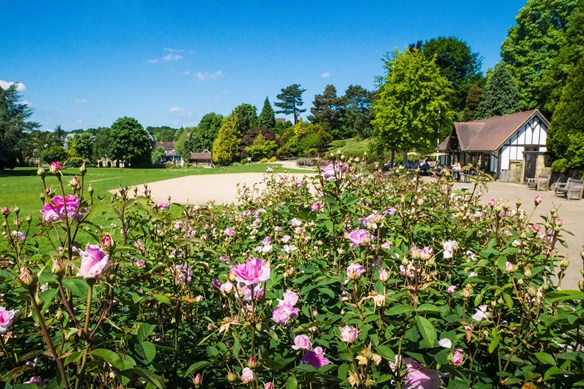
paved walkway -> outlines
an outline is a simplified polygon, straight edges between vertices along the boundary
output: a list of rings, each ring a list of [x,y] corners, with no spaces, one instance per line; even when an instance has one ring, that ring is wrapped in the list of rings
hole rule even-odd
[[[557,209],[559,216],[564,220],[564,228],[573,234],[564,233],[565,247],[560,248],[560,253],[569,257],[570,264],[562,285],[563,289],[577,289],[577,282],[581,277],[582,261],[580,256],[584,243],[584,200],[568,200],[555,196],[552,191],[539,192],[528,189],[526,185],[495,182],[488,185],[488,192],[483,195],[484,202],[488,202],[492,198],[508,201],[513,208],[517,199],[522,201],[524,209],[529,213],[534,207],[534,199],[538,194],[543,197],[543,201],[537,208],[532,218],[533,222],[542,221],[541,217],[549,215],[549,211],[552,207]],[[195,204],[203,204],[209,201],[214,201],[218,204],[228,204],[236,201],[237,185],[244,183],[248,186],[259,185],[263,178],[263,173],[247,173],[243,174],[226,174],[191,176],[156,182],[148,184],[152,192],[153,199],[157,201],[166,201],[170,195],[173,202]],[[284,161],[282,171],[293,168],[298,168],[293,161]],[[472,184],[462,183],[455,183],[455,188],[470,187]],[[313,170],[307,170],[307,174],[311,174]],[[296,177],[304,174],[296,172]]]

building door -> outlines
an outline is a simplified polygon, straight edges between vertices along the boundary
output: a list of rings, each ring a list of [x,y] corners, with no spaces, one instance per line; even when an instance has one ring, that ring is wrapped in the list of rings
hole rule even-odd
[[[529,178],[535,178],[535,177],[537,158],[538,153],[528,152],[524,152],[525,160],[524,180],[526,180]]]

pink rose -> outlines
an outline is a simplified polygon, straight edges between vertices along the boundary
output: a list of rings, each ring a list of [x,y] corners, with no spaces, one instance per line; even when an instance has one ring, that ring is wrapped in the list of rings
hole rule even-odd
[[[258,284],[267,281],[270,277],[270,269],[269,265],[267,261],[263,261],[258,258],[249,258],[245,264],[235,265],[237,266],[231,266],[231,271],[235,276],[237,281],[243,283],[247,285]]]
[[[386,282],[389,278],[389,271],[386,269],[384,268],[380,270],[379,276],[379,280],[383,282]]]
[[[534,203],[537,205],[538,205],[542,202],[543,198],[541,195],[537,195],[534,199]]]
[[[69,184],[72,188],[77,188],[79,185],[79,180],[76,175],[74,177],[70,179]]]
[[[155,204],[156,208],[163,210],[161,209],[167,209],[169,207],[169,203],[167,202],[159,202]]]
[[[312,348],[312,344],[309,337],[305,335],[297,335],[294,339],[294,346],[291,347],[295,350],[309,350]]]
[[[231,237],[233,237],[235,235],[235,231],[230,227],[227,227],[224,231],[224,235]]]
[[[49,169],[51,173],[56,173],[60,171],[62,171],[62,167],[60,163],[57,161],[53,161],[55,162],[51,162]]]
[[[317,347],[313,350],[307,350],[303,356],[300,362],[303,363],[309,364],[317,368],[322,367],[331,363],[324,355],[324,351],[321,347]]]
[[[265,383],[264,385],[264,389],[275,389],[275,387],[273,383],[273,382],[270,381],[270,382]]]
[[[245,384],[247,384],[255,380],[255,375],[252,369],[251,369],[247,367],[242,369],[241,378],[242,382]]]
[[[448,293],[451,294],[455,293],[455,292],[457,288],[458,287],[454,285],[450,285],[447,290]]]
[[[4,307],[0,307],[0,333],[2,334],[7,332],[9,328],[13,323],[14,318],[19,315],[19,311],[17,310],[8,310]]]
[[[283,295],[283,301],[282,299],[279,305],[286,304],[290,305],[295,306],[298,301],[299,297],[296,293],[288,289]]]
[[[81,266],[78,275],[86,279],[91,278],[99,278],[110,266],[109,255],[106,255],[100,246],[87,244],[85,251],[80,251],[81,259]]]
[[[66,217],[73,218],[80,220],[86,211],[85,209],[79,210],[80,200],[73,196],[65,196],[65,199],[61,196],[56,196],[43,206],[42,212],[43,214],[43,221],[48,222],[52,222],[58,220],[65,219]]]
[[[442,383],[440,377],[436,371],[430,369],[426,369],[410,367],[406,375],[406,380],[404,383],[404,389],[438,389]]]
[[[323,176],[324,179],[328,181],[335,179],[341,173],[345,171],[345,165],[342,163],[335,164],[331,163],[324,167],[323,167],[321,172]]]
[[[347,325],[344,326],[340,328],[341,332],[341,338],[344,342],[348,343],[352,343],[353,342],[358,338],[359,334],[359,330],[356,328],[351,327]]]
[[[346,236],[352,243],[352,248],[356,248],[356,247],[364,245],[372,240],[372,236],[370,232],[368,230],[364,229],[358,229],[347,234]]]
[[[347,278],[351,280],[353,280],[361,278],[363,274],[364,274],[366,270],[365,269],[361,264],[357,263],[352,263],[354,264],[349,265],[346,270]]]
[[[291,305],[287,304],[280,304],[277,308],[273,310],[272,316],[271,320],[281,325],[285,325],[289,320],[294,319],[298,316],[299,308],[296,308]]]
[[[463,361],[463,356],[464,356],[463,352],[461,348],[457,348],[452,355],[451,360],[454,365],[461,365]]]

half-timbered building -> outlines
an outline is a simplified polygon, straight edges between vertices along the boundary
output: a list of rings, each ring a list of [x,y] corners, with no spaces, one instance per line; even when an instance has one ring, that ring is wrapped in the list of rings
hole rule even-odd
[[[523,181],[529,178],[534,178],[547,162],[546,157],[546,145],[549,122],[538,110],[531,110],[522,112],[468,122],[455,122],[450,134],[438,147],[438,151],[447,154],[449,163],[453,164],[458,162],[464,165],[470,164],[491,173],[497,178],[504,181]]]

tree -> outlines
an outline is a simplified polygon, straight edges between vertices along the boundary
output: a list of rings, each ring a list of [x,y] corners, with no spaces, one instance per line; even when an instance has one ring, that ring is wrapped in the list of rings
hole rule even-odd
[[[562,47],[567,44],[566,30],[568,22],[578,0],[528,0],[525,6],[521,9],[516,17],[517,25],[510,28],[501,50],[502,58],[509,66],[509,70],[518,84],[518,91],[521,104],[527,109],[540,108],[546,116],[550,114],[545,109],[549,94],[544,84],[546,79],[545,73],[551,71],[553,61]]]
[[[266,97],[262,110],[258,118],[258,122],[257,123],[258,127],[263,127],[271,129],[269,130],[274,130],[276,126],[275,113],[269,101],[268,97]]]
[[[109,145],[110,147],[109,139],[110,129],[106,127],[100,127],[96,129],[90,129],[87,131],[95,133],[95,137],[93,147],[92,160],[95,161],[107,156],[109,152]]]
[[[240,140],[246,132],[253,128],[257,128],[257,111],[256,107],[250,104],[244,103],[238,106],[234,109],[232,113],[238,117],[237,126],[237,130]]]
[[[301,89],[300,84],[293,84],[289,86],[281,89],[281,93],[277,95],[277,99],[281,101],[275,102],[274,105],[282,109],[275,113],[282,113],[286,115],[292,114],[294,119],[294,124],[296,124],[299,118],[299,114],[304,112],[307,110],[298,108],[304,104],[301,96],[307,89]]]
[[[566,42],[552,62],[551,69],[542,74],[542,93],[548,96],[546,104],[543,108],[543,112],[548,113],[554,113],[556,105],[559,101],[571,70],[577,63],[579,59],[584,57],[584,1],[578,1],[569,19],[566,34]]]
[[[90,133],[86,132],[82,132],[74,134],[70,142],[69,149],[69,155],[72,157],[78,157],[82,158],[86,160],[91,160],[93,151],[94,141],[94,137]]]
[[[13,169],[21,157],[22,153],[26,144],[26,134],[39,126],[39,124],[27,120],[32,115],[32,111],[28,105],[20,102],[21,97],[17,90],[17,84],[12,84],[6,89],[0,88],[0,170],[7,168]]]
[[[349,136],[369,137],[371,135],[372,131],[371,121],[373,117],[373,113],[371,108],[374,97],[374,93],[369,92],[368,90],[359,85],[349,85],[343,97],[344,109],[344,114],[345,112],[343,123],[345,131]]]
[[[136,119],[128,117],[122,117],[117,120],[113,124],[110,131],[109,138],[110,145],[109,150],[110,158],[122,161],[132,167],[142,167],[150,165],[150,157],[152,145],[152,141],[148,133]]]
[[[166,153],[163,147],[159,146],[152,151],[151,156],[151,164],[153,165],[157,165],[161,163],[163,157],[165,157]]]
[[[226,165],[233,161],[236,156],[237,156],[239,148],[238,147],[241,139],[238,128],[240,125],[238,116],[232,112],[226,119],[220,129],[218,136],[213,144],[212,157],[214,162],[222,165]]]
[[[480,119],[514,113],[521,110],[516,84],[508,70],[505,62],[498,62],[488,78],[486,86],[475,114],[476,119]]]
[[[472,84],[481,78],[481,60],[478,54],[473,52],[467,43],[455,37],[438,37],[425,42],[422,47],[422,52],[428,60],[434,59],[436,65],[440,68],[440,72],[447,80],[451,82],[454,91],[449,100],[451,106],[455,111],[460,112],[464,110],[468,91]]]
[[[176,141],[175,146],[175,150],[178,155],[180,155],[183,161],[188,161],[192,152],[196,152],[193,146],[193,139],[195,135],[196,127],[182,132],[179,137]]]
[[[254,145],[256,141],[257,137],[261,136],[264,142],[267,141],[273,141],[277,149],[277,144],[275,135],[269,128],[265,127],[258,127],[247,131],[242,138],[239,145],[240,154],[239,157],[244,158],[248,157],[248,148]],[[261,144],[262,148],[265,144]]]
[[[344,133],[342,125],[344,112],[344,103],[342,98],[338,97],[336,89],[333,85],[329,84],[325,88],[322,94],[315,95],[312,108],[310,110],[311,114],[308,118],[312,124],[319,124],[336,138],[340,139],[348,136]]]
[[[147,126],[146,131],[152,135],[155,141],[162,142],[171,142],[176,140],[176,134],[177,130],[168,126],[161,126],[157,127]]]
[[[224,120],[224,116],[213,112],[204,115],[193,133],[193,152],[197,152],[205,150],[209,150],[213,147],[213,143],[217,137],[222,124]]]
[[[387,56],[384,62],[387,73],[373,106],[375,116],[374,123],[374,144],[377,151],[386,150],[396,151],[406,153],[413,149],[420,151],[428,151],[436,147],[436,142],[442,138],[450,128],[452,115],[447,101],[451,92],[450,83],[440,73],[439,69],[435,63],[426,59],[418,50],[414,49],[402,53],[397,51]]]
[[[41,157],[41,161],[47,163],[57,162],[64,163],[69,157],[69,155],[63,146],[57,145],[53,145],[43,152]]]
[[[583,56],[572,69],[560,100],[553,115],[549,130],[549,135],[547,141],[547,145],[553,156],[559,159],[565,159],[567,167],[575,167],[580,168],[584,167],[584,117],[581,112],[584,112],[584,101],[582,98],[584,95],[584,58]]]
[[[469,89],[467,93],[466,102],[462,117],[462,121],[471,121],[475,119],[476,115],[476,111],[479,105],[484,91],[482,87],[478,83],[474,83]]]

